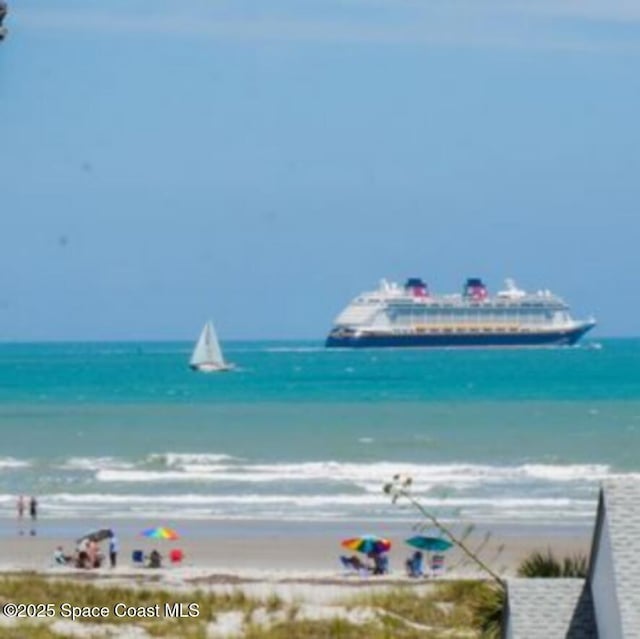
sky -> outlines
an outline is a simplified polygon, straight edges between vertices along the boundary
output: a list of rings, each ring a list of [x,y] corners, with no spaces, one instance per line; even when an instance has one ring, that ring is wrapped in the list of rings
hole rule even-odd
[[[640,214],[640,3],[635,1],[555,0],[275,0],[271,1],[161,0],[14,0],[5,23],[10,32],[0,49],[0,341],[73,340],[193,340],[209,316],[223,339],[323,339],[337,313],[358,293],[375,287],[380,278],[424,277],[434,292],[457,292],[467,276],[482,276],[493,292],[510,276],[524,289],[549,289],[567,299],[576,317],[596,316],[598,337],[640,335]]]

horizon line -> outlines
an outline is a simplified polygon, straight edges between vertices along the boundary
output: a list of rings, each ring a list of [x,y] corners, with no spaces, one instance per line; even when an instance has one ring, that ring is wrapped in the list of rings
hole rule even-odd
[[[187,338],[164,338],[154,339],[132,338],[110,338],[44,339],[24,339],[6,340],[0,339],[0,346],[12,345],[47,344],[100,344],[109,343],[132,344],[136,343],[159,344],[182,342],[191,343],[195,341],[192,337]],[[220,337],[220,341],[228,343],[237,342],[286,342],[315,341],[324,342],[326,336],[320,337],[264,337],[260,338],[254,337],[242,337],[224,338]],[[627,340],[640,339],[640,334],[635,335],[606,335],[595,337],[587,337],[576,345],[577,346],[584,341],[613,340]]]

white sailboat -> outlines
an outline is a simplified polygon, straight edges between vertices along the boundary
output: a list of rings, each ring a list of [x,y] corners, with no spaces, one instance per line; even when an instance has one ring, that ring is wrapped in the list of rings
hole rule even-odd
[[[220,347],[215,330],[211,321],[207,321],[203,328],[195,347],[189,364],[191,369],[200,372],[220,372],[232,370],[235,365],[225,362]]]

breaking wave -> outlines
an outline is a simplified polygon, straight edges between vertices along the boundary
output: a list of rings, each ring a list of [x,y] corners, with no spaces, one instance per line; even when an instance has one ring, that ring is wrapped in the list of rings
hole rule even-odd
[[[460,463],[419,464],[415,463],[336,461],[274,462],[252,461],[220,452],[162,452],[139,457],[77,456],[37,463],[11,457],[0,458],[0,470],[9,482],[23,486],[23,478],[32,476],[37,483],[43,516],[75,517],[92,516],[131,517],[156,515],[191,518],[273,518],[318,520],[341,518],[408,518],[409,511],[393,505],[382,490],[383,483],[398,474],[412,477],[412,492],[425,507],[439,509],[453,517],[465,517],[480,521],[585,521],[592,518],[599,482],[616,475],[616,471],[606,464],[541,464],[499,465]],[[13,516],[16,496],[0,493],[0,515]]]

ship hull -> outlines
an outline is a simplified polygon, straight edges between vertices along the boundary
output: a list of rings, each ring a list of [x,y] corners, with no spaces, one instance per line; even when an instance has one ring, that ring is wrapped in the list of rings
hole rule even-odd
[[[235,368],[233,364],[208,364],[190,364],[189,367],[192,371],[204,373],[225,372],[231,371]]]
[[[482,347],[489,348],[512,347],[535,347],[568,346],[575,344],[595,325],[588,323],[571,329],[551,331],[507,333],[414,333],[399,334],[364,332],[359,334],[339,335],[330,334],[324,345],[329,348],[452,348],[459,347],[463,348]]]

